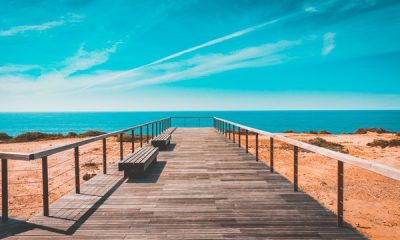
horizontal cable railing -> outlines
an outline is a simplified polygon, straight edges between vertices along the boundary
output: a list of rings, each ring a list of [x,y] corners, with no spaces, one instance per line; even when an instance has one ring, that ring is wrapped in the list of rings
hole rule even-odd
[[[114,137],[119,137],[119,159],[123,160],[124,154],[124,133],[129,132],[131,141],[131,152],[135,152],[135,142],[137,139],[135,132],[139,129],[139,135],[140,147],[142,147],[144,142],[149,144],[149,140],[162,133],[171,126],[171,117],[158,120],[109,133],[104,134],[97,136],[88,138],[81,141],[54,147],[47,149],[31,153],[0,152],[2,181],[1,185],[2,189],[2,221],[4,222],[8,221],[9,211],[14,209],[9,209],[9,199],[8,189],[10,184],[16,184],[14,183],[9,183],[8,174],[8,160],[23,160],[29,162],[37,159],[41,159],[41,168],[35,170],[41,170],[42,180],[41,178],[42,190],[43,216],[49,216],[49,192],[61,186],[70,182],[75,181],[75,191],[78,195],[80,192],[80,168],[81,170],[80,157],[84,155],[80,153],[80,147],[97,141],[102,141],[102,159],[103,173],[107,174],[107,138]],[[48,163],[48,158],[53,155],[59,153],[64,152],[69,150],[73,150],[74,162],[73,167],[65,169],[60,172],[57,172],[53,178],[66,174],[72,170],[74,170],[74,176],[65,182],[64,182],[49,190],[49,168],[62,164],[68,161],[67,159],[60,163],[52,164],[50,167]]]
[[[344,164],[345,163],[364,169],[394,180],[400,181],[400,170],[377,162],[352,156],[313,145],[304,142],[289,138],[277,133],[273,133],[249,127],[238,123],[215,117],[214,120],[214,128],[228,138],[233,140],[235,143],[235,133],[238,134],[238,144],[241,148],[241,135],[245,135],[245,146],[246,152],[249,152],[249,148],[248,139],[250,134],[255,135],[255,151],[256,161],[259,161],[259,135],[269,136],[270,140],[270,152],[269,167],[271,172],[274,172],[274,140],[278,140],[293,146],[293,190],[298,192],[298,158],[299,148],[336,160],[338,164],[337,169],[337,226],[343,226],[343,200]]]

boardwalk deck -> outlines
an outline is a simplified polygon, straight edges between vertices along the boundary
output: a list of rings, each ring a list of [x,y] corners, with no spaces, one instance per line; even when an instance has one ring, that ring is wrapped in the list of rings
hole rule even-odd
[[[8,236],[31,239],[37,237],[42,239],[51,237],[89,239],[202,239],[359,239],[364,237],[351,228],[336,228],[336,217],[303,192],[293,192],[291,183],[277,173],[270,173],[263,163],[255,161],[255,158],[228,141],[213,128],[178,128],[173,134],[173,139],[167,151],[160,152],[158,162],[144,179],[124,180],[114,165],[107,175],[99,175],[81,186],[81,194],[68,194],[50,206],[50,217],[37,216],[26,222],[13,219],[7,224],[0,225],[0,237]]]

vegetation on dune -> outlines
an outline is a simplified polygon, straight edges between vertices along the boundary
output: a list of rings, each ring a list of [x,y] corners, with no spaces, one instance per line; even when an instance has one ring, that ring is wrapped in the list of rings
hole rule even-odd
[[[92,137],[102,135],[107,133],[105,132],[93,130],[89,130],[83,133],[79,134],[79,137]]]
[[[17,135],[14,139],[11,140],[14,142],[24,142],[42,140],[50,140],[59,139],[65,137],[61,134],[53,134],[37,132],[28,132],[21,134]]]
[[[313,145],[321,147],[335,151],[344,153],[348,153],[348,149],[347,149],[342,145],[338,143],[330,142],[322,138],[318,137],[313,139],[308,140],[308,144],[309,143]]]
[[[3,132],[0,132],[0,141],[5,140],[9,140],[13,138],[7,134]]]
[[[374,147],[382,147],[380,148],[393,147],[400,146],[400,139],[383,140],[379,139],[375,139],[374,141],[367,144],[367,146]]]
[[[97,175],[94,173],[87,173],[83,175],[83,180],[87,181],[94,177],[95,176]]]
[[[296,132],[292,130],[288,130],[283,133],[294,133]]]
[[[381,128],[359,128],[353,133],[356,134],[366,134],[368,132],[372,132],[380,134],[383,133],[390,133],[392,132],[385,130],[387,129]]]
[[[320,130],[319,134],[331,134],[331,133],[325,130]]]

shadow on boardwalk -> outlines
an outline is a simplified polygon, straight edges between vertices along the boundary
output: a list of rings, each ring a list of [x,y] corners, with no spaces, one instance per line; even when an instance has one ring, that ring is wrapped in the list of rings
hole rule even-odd
[[[36,216],[28,222],[13,220],[0,227],[2,237],[9,236],[32,238],[69,237],[75,238],[98,239],[232,239],[361,239],[366,238],[350,227],[336,228],[336,216],[304,192],[293,192],[291,183],[278,173],[270,173],[267,167],[261,162],[256,162],[255,158],[225,139],[213,129],[204,128],[184,129],[179,128],[173,133],[172,140],[175,145],[171,151],[161,151],[159,157],[159,162],[153,166],[145,178],[124,180],[115,167],[110,168],[108,175],[98,175],[81,186],[83,194],[68,194],[50,206],[50,217]]]

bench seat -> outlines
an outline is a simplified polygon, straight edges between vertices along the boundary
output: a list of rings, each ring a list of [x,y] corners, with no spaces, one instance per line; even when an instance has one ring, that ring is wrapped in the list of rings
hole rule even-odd
[[[170,145],[171,135],[164,133],[159,135],[150,141],[153,147],[157,147],[163,150],[165,150],[169,143]]]
[[[124,177],[130,177],[130,178],[142,176],[149,166],[157,161],[157,156],[160,150],[156,147],[148,146],[149,147],[145,147],[141,148],[135,152],[130,154],[125,158],[122,160],[118,162],[118,168],[120,171],[124,170]]]

